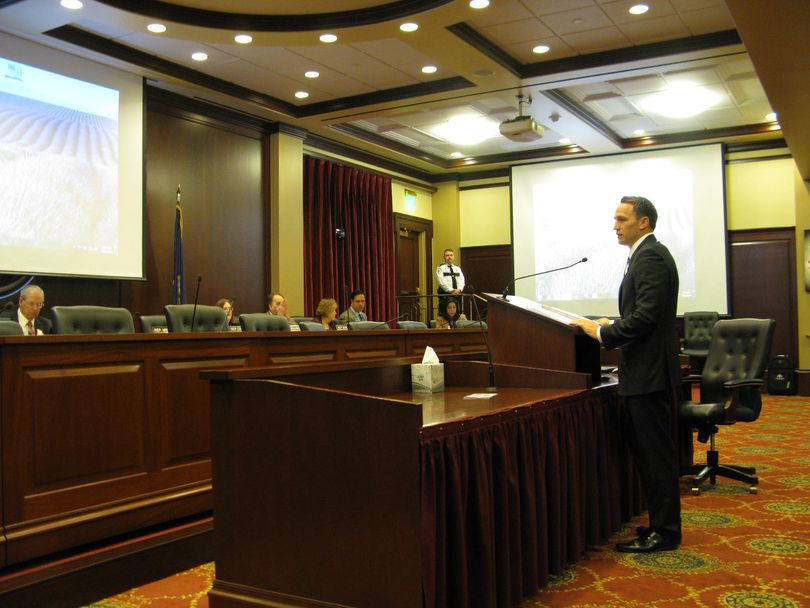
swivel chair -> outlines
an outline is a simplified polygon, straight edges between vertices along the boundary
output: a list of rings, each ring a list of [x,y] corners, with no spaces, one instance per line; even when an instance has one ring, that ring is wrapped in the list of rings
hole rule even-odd
[[[196,312],[193,304],[164,305],[169,333],[184,332],[225,332],[229,331],[226,312],[218,306],[196,305]]]
[[[718,320],[719,316],[717,312],[709,311],[684,312],[683,321],[684,325],[683,354],[689,356],[690,368],[690,373],[700,373],[708,355],[712,327]]]
[[[325,327],[320,323],[315,322],[310,320],[311,321],[300,321],[298,324],[301,331],[326,331]]]
[[[720,425],[730,425],[738,422],[752,422],[758,418],[762,407],[760,389],[770,352],[775,324],[773,319],[734,319],[718,321],[712,329],[708,355],[701,375],[690,375],[684,378],[685,386],[684,395],[691,395],[691,383],[700,382],[700,402],[686,401],[680,404],[679,415],[680,422],[697,430],[699,442],[709,441],[706,464],[692,465],[686,473],[692,475],[692,494],[699,494],[701,485],[707,478],[713,486],[718,475],[747,483],[751,493],[756,493],[758,481],[754,467],[719,463],[719,454],[715,448],[715,437]]]
[[[290,331],[290,325],[286,318],[280,316],[276,316],[266,313],[247,313],[239,315],[239,321],[242,331]]]
[[[168,331],[167,321],[165,315],[140,315],[141,332],[146,333],[159,333]]]
[[[350,330],[387,330],[391,328],[388,323],[377,321],[353,321],[347,323],[347,328]]]
[[[456,321],[455,327],[458,329],[481,328],[486,329],[488,324],[484,321],[476,320],[468,320],[460,320]]]
[[[54,306],[52,309],[54,322],[53,327],[53,334],[103,334],[134,333],[134,322],[131,314],[126,308],[94,306]]]
[[[410,320],[397,321],[397,329],[416,330],[424,329],[428,329],[427,325],[423,322]]]
[[[0,321],[0,336],[12,336],[25,335],[20,324],[14,321],[4,319]]]

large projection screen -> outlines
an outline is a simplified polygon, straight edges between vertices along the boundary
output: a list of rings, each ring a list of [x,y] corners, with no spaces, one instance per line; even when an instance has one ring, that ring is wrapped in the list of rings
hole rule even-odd
[[[0,33],[0,185],[0,272],[10,274],[60,275],[117,278],[143,278],[142,168],[143,116],[143,78]]]
[[[722,145],[708,145],[512,167],[512,226],[516,277],[566,266],[587,256],[587,262],[543,276],[517,280],[515,294],[584,315],[618,316],[617,296],[629,250],[626,246],[619,245],[613,227],[613,216],[622,196],[644,196],[652,201],[659,214],[655,236],[669,248],[677,264],[680,278],[678,314],[698,310],[712,310],[728,314],[727,253]]]

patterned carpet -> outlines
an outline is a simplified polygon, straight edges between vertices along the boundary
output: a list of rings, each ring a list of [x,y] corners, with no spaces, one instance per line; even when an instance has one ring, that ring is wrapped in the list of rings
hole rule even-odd
[[[610,544],[593,548],[576,564],[557,577],[521,608],[565,607],[570,608],[640,607],[671,608],[713,607],[734,608],[797,608],[810,605],[810,399],[803,397],[766,397],[762,415],[757,422],[722,428],[717,443],[721,462],[756,465],[760,481],[758,494],[749,494],[746,484],[720,478],[716,486],[707,485],[698,497],[691,494],[686,478],[682,487],[683,544],[680,550],[649,555],[619,554],[613,550],[613,543],[633,537],[635,525],[646,524],[646,517],[637,518],[612,538]],[[208,608],[207,592],[213,580],[213,564],[207,564],[93,604],[91,608]],[[696,443],[695,459],[702,462],[705,445]]]

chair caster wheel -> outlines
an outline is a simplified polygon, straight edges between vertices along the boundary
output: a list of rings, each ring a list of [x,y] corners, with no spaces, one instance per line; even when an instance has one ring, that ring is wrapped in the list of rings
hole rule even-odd
[[[700,488],[698,487],[692,487],[691,489],[691,493],[696,496],[699,495],[700,495]]]
[[[758,492],[758,487],[756,486],[750,486],[749,489],[749,493],[752,494],[757,494]]]

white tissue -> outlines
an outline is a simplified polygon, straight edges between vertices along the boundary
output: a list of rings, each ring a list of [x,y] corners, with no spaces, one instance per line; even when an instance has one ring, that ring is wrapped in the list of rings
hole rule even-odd
[[[423,355],[422,364],[426,364],[433,365],[440,363],[437,355],[432,347],[427,346]]]

